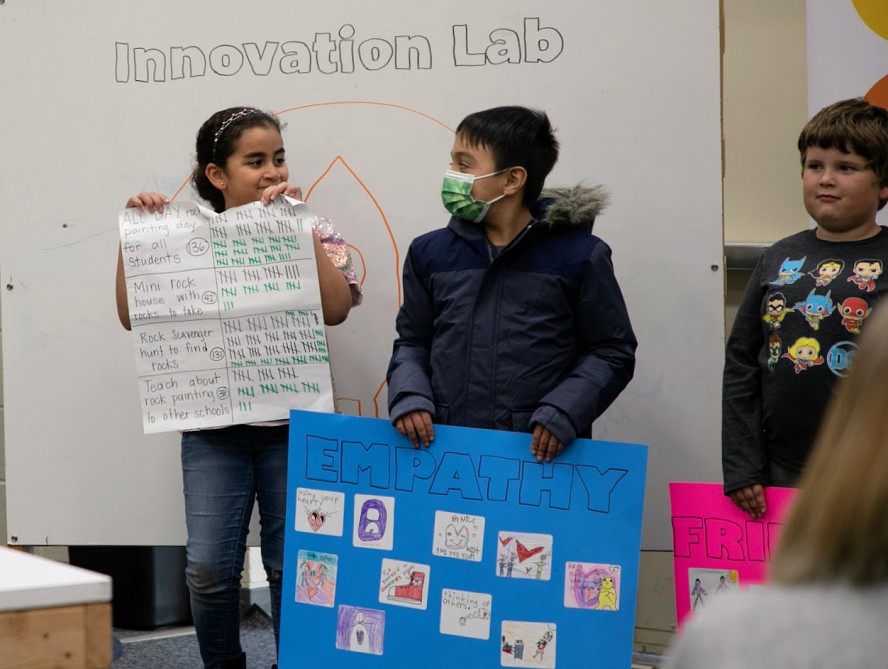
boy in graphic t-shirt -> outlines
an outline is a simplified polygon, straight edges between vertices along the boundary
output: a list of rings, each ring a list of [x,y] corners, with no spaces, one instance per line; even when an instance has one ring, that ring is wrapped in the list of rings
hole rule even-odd
[[[803,197],[806,210],[817,226],[779,240],[762,255],[747,286],[727,346],[724,372],[722,444],[724,489],[737,506],[756,518],[765,512],[763,485],[794,486],[803,468],[836,379],[847,375],[856,354],[855,340],[879,299],[888,291],[888,277],[882,277],[888,253],[888,229],[877,224],[876,214],[888,200],[888,111],[859,98],[834,103],[818,112],[804,127],[798,141],[802,166]]]

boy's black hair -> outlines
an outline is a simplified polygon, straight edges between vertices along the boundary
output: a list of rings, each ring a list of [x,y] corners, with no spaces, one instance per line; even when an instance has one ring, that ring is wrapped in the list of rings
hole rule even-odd
[[[205,174],[206,168],[211,163],[224,168],[228,159],[236,149],[239,138],[245,130],[255,127],[275,128],[280,132],[282,127],[278,118],[270,113],[250,107],[232,107],[217,112],[204,122],[196,136],[196,165],[192,174],[192,182],[198,194],[212,205],[217,214],[225,210],[224,194],[214,186]]]
[[[867,167],[875,173],[881,186],[888,186],[888,109],[872,104],[863,98],[853,98],[836,102],[822,109],[810,119],[801,132],[797,143],[803,169],[808,148],[814,146],[824,149],[834,148],[844,153],[854,152],[867,160]],[[880,200],[879,210],[885,206],[887,200]]]
[[[502,106],[467,115],[455,130],[469,146],[481,146],[491,151],[498,171],[519,165],[527,171],[527,178],[522,199],[523,204],[529,207],[535,203],[539,197],[546,178],[558,159],[559,145],[548,117],[544,112],[519,106]]]

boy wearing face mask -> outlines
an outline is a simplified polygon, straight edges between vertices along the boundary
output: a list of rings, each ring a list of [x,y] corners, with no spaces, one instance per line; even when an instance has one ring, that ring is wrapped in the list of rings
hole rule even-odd
[[[418,237],[411,244],[404,265],[404,300],[396,321],[397,335],[387,375],[390,420],[417,447],[434,441],[434,423],[532,433],[531,452],[536,459],[550,461],[577,437],[589,437],[592,424],[630,382],[634,370],[636,341],[612,264],[609,246],[590,232],[596,216],[607,202],[601,188],[541,189],[558,156],[558,144],[546,113],[512,105],[469,114],[459,125],[442,187],[442,201],[452,216],[447,227]]]

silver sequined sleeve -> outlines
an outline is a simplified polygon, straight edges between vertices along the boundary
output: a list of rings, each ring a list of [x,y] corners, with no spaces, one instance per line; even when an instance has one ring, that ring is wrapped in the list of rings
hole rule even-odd
[[[347,244],[330,220],[323,216],[317,216],[314,227],[327,255],[333,263],[345,276],[351,292],[352,306],[358,306],[362,300],[362,292],[360,284],[356,276],[350,250]]]

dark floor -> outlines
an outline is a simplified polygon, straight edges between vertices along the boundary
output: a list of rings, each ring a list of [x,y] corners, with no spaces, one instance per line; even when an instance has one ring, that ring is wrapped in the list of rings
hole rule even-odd
[[[201,669],[202,664],[193,627],[169,627],[148,631],[138,631],[115,628],[113,632],[115,640],[115,657],[111,669]],[[247,654],[247,669],[269,669],[275,661],[274,636],[270,619],[259,607],[251,607],[242,616],[241,640],[243,648]]]

